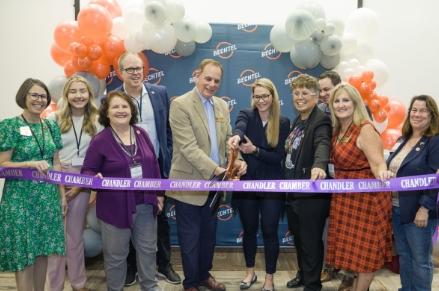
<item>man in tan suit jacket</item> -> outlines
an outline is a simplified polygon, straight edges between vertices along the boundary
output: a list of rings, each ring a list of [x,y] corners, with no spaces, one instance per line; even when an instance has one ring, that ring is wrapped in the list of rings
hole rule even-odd
[[[226,155],[227,150],[226,143],[231,134],[230,116],[227,103],[220,98],[213,96],[219,88],[223,72],[221,64],[215,60],[205,59],[200,64],[196,71],[196,85],[194,89],[172,101],[170,109],[170,122],[173,138],[173,155],[169,179],[209,180],[212,176],[221,174],[225,171]],[[177,229],[185,278],[183,282],[184,289],[188,291],[197,291],[199,286],[204,286],[210,290],[219,291],[225,290],[225,285],[217,281],[209,272],[212,267],[212,263],[216,237],[216,226],[217,222],[216,213],[210,207],[214,193],[202,192],[167,191],[166,195],[176,200]],[[246,166],[244,161],[238,160],[235,165],[239,168],[238,176],[245,174]]]

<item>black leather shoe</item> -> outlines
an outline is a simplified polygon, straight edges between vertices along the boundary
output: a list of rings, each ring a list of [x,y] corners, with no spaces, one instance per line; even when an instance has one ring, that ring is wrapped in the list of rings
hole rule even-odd
[[[255,273],[254,272],[252,278],[250,282],[241,281],[240,284],[240,290],[244,290],[248,289],[257,281],[257,277]]]
[[[135,271],[131,270],[127,270],[125,282],[125,287],[131,286],[135,284],[136,284],[138,275],[139,274]]]
[[[286,287],[289,288],[296,288],[300,287],[304,285],[300,275],[298,274],[297,273],[296,277],[287,282]]]

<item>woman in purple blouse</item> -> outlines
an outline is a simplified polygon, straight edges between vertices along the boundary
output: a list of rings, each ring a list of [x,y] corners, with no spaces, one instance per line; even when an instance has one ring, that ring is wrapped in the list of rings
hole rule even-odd
[[[101,232],[103,244],[104,262],[108,291],[123,290],[126,273],[126,258],[128,254],[131,239],[137,251],[139,282],[142,290],[159,290],[155,276],[157,227],[156,214],[162,210],[163,204],[163,192],[147,191],[108,190],[103,189],[97,191],[96,212],[101,224]],[[151,143],[146,132],[142,129],[134,125],[137,121],[137,109],[132,103],[130,97],[121,91],[112,91],[108,96],[100,108],[99,122],[106,128],[93,138],[87,151],[81,173],[101,177],[140,178],[160,178],[159,166]]]

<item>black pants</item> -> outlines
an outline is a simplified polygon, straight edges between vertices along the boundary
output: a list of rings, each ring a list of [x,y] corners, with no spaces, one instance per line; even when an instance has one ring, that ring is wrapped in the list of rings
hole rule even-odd
[[[296,249],[299,268],[301,277],[305,286],[305,291],[318,290],[322,288],[320,278],[323,262],[324,249],[322,237],[325,221],[329,211],[330,199],[328,196],[318,196],[320,197],[298,198],[293,200],[289,200],[286,209],[289,228],[294,237],[294,241]]]
[[[257,247],[257,234],[259,227],[259,221],[260,219],[264,245],[266,272],[268,274],[274,274],[276,271],[276,267],[279,251],[278,227],[280,217],[284,203],[284,195],[280,195],[273,193],[265,193],[262,197],[255,193],[245,193],[248,195],[240,195],[236,202],[241,223],[244,231],[243,236],[243,249],[247,268],[255,266],[255,258]]]
[[[165,270],[170,267],[170,258],[171,254],[170,239],[169,235],[170,231],[165,209],[157,216],[157,263],[158,271]],[[135,272],[137,271],[136,251],[132,243],[130,241],[130,248],[129,253],[127,259],[128,271]],[[165,198],[164,206],[167,200],[165,196]]]

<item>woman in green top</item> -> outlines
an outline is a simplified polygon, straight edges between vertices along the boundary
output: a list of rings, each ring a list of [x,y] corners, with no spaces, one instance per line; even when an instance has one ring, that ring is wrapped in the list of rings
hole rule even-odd
[[[7,179],[4,186],[2,200],[0,204],[0,271],[15,272],[17,286],[17,290],[27,290],[44,291],[47,263],[47,256],[54,254],[64,255],[64,243],[63,216],[65,200],[57,185],[41,182],[16,179]],[[60,130],[54,121],[40,119],[40,115],[51,102],[51,97],[46,85],[41,81],[29,78],[23,82],[16,95],[16,102],[23,110],[22,115],[0,121],[0,167],[32,168],[37,169],[41,174],[50,169],[60,170],[58,152],[62,147]]]

